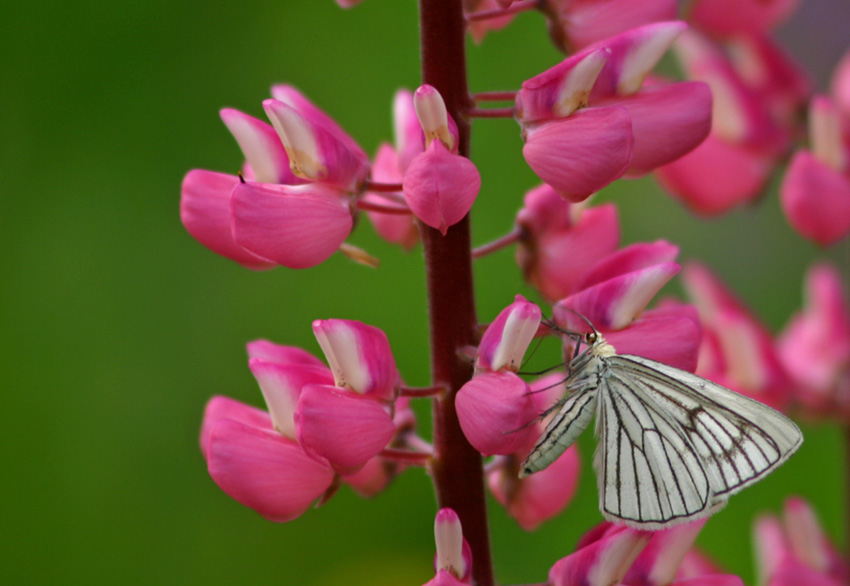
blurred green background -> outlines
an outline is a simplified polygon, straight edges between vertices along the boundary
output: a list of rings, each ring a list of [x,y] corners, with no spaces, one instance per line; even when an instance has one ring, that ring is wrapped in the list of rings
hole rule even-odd
[[[386,330],[405,380],[413,385],[429,382],[421,250],[406,254],[381,243],[364,221],[350,240],[383,259],[380,270],[370,270],[337,256],[313,270],[252,273],[205,250],[184,231],[177,216],[181,177],[192,167],[236,172],[242,156],[216,113],[228,105],[262,118],[261,103],[273,82],[291,82],[338,120],[370,152],[391,136],[390,104],[394,90],[418,85],[417,9],[414,1],[368,0],[354,10],[342,11],[331,1],[113,2],[20,2],[4,6],[0,37],[4,68],[0,90],[3,276],[0,280],[0,331],[2,335],[2,553],[0,581],[5,584],[421,584],[432,576],[434,497],[426,474],[409,470],[381,497],[364,502],[345,488],[325,506],[287,524],[271,524],[223,494],[208,477],[196,442],[204,403],[218,393],[260,406],[263,400],[245,362],[244,342],[261,337],[318,351],[309,326],[313,318],[357,318]],[[646,180],[617,183],[602,196],[620,203],[624,243],[665,238],[682,245],[682,260],[698,258],[712,266],[775,331],[800,304],[801,276],[811,260],[828,256],[847,269],[848,242],[822,252],[790,231],[779,211],[774,187],[759,205],[710,222],[691,217]],[[833,426],[806,426],[807,440],[797,457],[764,482],[738,496],[704,528],[698,544],[730,570],[753,582],[750,524],[755,512],[779,509],[786,494],[801,494],[813,501],[831,537],[843,545],[846,510],[841,436]],[[496,569],[501,583],[542,582],[551,563],[572,550],[578,537],[600,518],[587,456],[578,495],[567,512],[530,535],[521,530],[496,506],[491,507]],[[537,183],[521,159],[518,126],[509,121],[475,122],[473,151],[484,185],[474,211],[474,240],[478,245],[507,232],[523,192]],[[542,17],[528,13],[469,53],[472,91],[509,89],[560,59],[548,44]],[[780,33],[823,81],[846,43],[831,11],[841,7],[811,12],[812,1]],[[530,294],[507,250],[476,264],[479,315],[488,321],[518,293]],[[587,433],[581,447],[588,457],[594,444]]]

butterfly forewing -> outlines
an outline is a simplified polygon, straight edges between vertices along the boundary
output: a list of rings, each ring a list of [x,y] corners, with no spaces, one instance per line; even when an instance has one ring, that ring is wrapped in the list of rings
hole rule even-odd
[[[697,451],[708,476],[712,493],[718,497],[728,497],[763,477],[792,455],[802,442],[802,433],[791,420],[768,406],[700,377],[642,357],[619,355],[607,359],[608,366],[616,372],[623,372],[636,391],[640,391],[675,421]]]

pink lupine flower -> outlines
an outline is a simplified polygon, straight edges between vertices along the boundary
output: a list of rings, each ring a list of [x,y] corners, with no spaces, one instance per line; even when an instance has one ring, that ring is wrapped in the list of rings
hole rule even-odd
[[[515,256],[526,280],[536,287],[545,299],[552,301],[565,297],[576,289],[580,278],[587,269],[602,258],[616,250],[620,238],[616,207],[612,203],[596,207],[586,207],[580,204],[571,204],[557,194],[551,186],[544,184],[528,192],[524,199],[524,205],[517,215],[516,224],[524,232]]]
[[[626,172],[631,176],[637,176],[680,157],[694,148],[706,137],[710,129],[711,93],[701,81],[650,86],[642,89],[644,79],[686,25],[680,22],[664,22],[637,28],[604,40],[524,83],[517,97],[517,115],[526,136],[525,158],[535,172],[571,201],[579,201]],[[595,117],[579,124],[580,116],[595,112]],[[562,150],[575,143],[571,150]]]
[[[837,586],[847,583],[850,573],[846,561],[842,560],[822,530],[811,506],[801,498],[793,497],[786,500],[783,521],[772,515],[763,515],[755,521],[756,558],[760,577],[759,583],[769,586],[781,586],[801,584],[812,586]]]
[[[801,312],[792,317],[777,341],[779,356],[795,384],[795,400],[800,404],[807,415],[818,418],[829,418],[846,421],[850,419],[850,303],[838,272],[831,265],[819,264],[809,269],[805,283],[805,305]]]
[[[500,30],[508,26],[514,18],[516,14],[506,14],[506,15],[479,20],[473,20],[468,22],[468,30],[476,44],[481,44],[488,32]],[[488,11],[506,7],[514,0],[463,0],[464,13],[468,16],[480,12]]]
[[[589,320],[621,354],[635,354],[688,370],[694,370],[700,333],[693,309],[686,305],[672,304],[645,312],[648,304],[657,293],[681,268],[674,261],[678,253],[678,247],[664,241],[652,243],[635,244],[618,251],[599,261],[584,274],[575,292],[560,301],[554,306],[553,315],[557,324],[571,331],[584,331],[588,328],[577,312]]]
[[[517,451],[528,443],[534,432],[528,424],[535,420],[538,413],[527,384],[515,372],[519,369],[524,353],[538,329],[541,319],[540,308],[518,295],[513,303],[503,310],[485,331],[479,346],[476,364],[476,375],[459,390],[455,398],[455,404],[459,421],[464,434],[472,445],[484,455],[509,454]]]
[[[699,311],[703,329],[703,342],[701,347],[697,373],[733,390],[753,398],[779,410],[785,410],[790,398],[791,382],[780,360],[770,334],[762,323],[705,267],[696,263],[689,263],[683,274],[683,284]]]
[[[400,380],[385,334],[381,330],[358,322],[346,320],[317,320],[313,325],[314,333],[328,360],[335,385],[307,384],[301,390],[294,416],[299,442],[309,454],[328,461],[333,468],[342,474],[354,474],[386,446],[395,433],[392,404],[398,392]]]
[[[422,152],[426,146],[422,127],[416,113],[413,93],[406,89],[402,89],[397,91],[394,97],[393,107],[394,144],[398,159],[398,168],[402,175],[405,172],[413,158]]]
[[[755,35],[769,31],[792,14],[799,4],[799,0],[695,0],[690,6],[689,20],[696,26],[717,37],[728,37],[738,35]]]
[[[426,150],[413,158],[404,175],[403,192],[407,203],[414,215],[427,225],[440,231],[445,235],[449,227],[463,219],[471,208],[480,190],[481,180],[478,170],[470,160],[457,154],[456,130],[452,130],[443,100],[435,89],[427,85],[419,88],[414,97],[416,112],[425,134]]]
[[[549,17],[549,30],[554,44],[566,52],[583,49],[592,44],[634,28],[651,23],[676,19],[677,8],[675,0],[649,0],[641,2],[635,2],[631,0],[544,0],[541,10]]]
[[[189,233],[212,250],[249,268],[259,269],[282,265],[291,268],[307,268],[323,262],[344,242],[353,225],[350,197],[360,191],[369,172],[369,160],[360,148],[336,123],[290,86],[275,86],[272,91],[275,98],[263,103],[273,126],[231,109],[222,109],[221,116],[241,147],[246,158],[243,178],[196,170],[187,174],[182,187],[181,218]]]
[[[832,244],[850,233],[850,153],[842,137],[842,124],[837,111],[828,98],[820,96],[813,99],[810,110],[809,127],[811,150],[799,150],[793,157],[780,187],[780,199],[787,219],[800,234],[822,245]]]
[[[506,369],[514,372],[518,372],[524,354],[538,330],[542,317],[541,310],[536,304],[529,302],[521,295],[517,295],[513,303],[500,312],[496,319],[492,322],[484,333],[479,344],[476,368],[480,370],[495,371]]]
[[[496,458],[487,470],[487,484],[496,499],[524,530],[530,531],[561,512],[573,498],[577,487],[580,468],[580,460],[577,445],[571,446],[545,469],[533,475],[519,478],[519,464],[525,459],[548,421],[538,418],[532,425],[528,425],[533,431],[524,443],[514,453]],[[550,408],[565,393],[563,373],[553,373],[534,382],[531,386],[532,398],[539,414]]]
[[[424,586],[453,586],[471,583],[472,556],[470,547],[463,535],[460,520],[454,510],[447,508],[443,508],[436,514],[434,531],[435,535],[436,551],[434,564],[436,576],[431,580],[426,582]]]

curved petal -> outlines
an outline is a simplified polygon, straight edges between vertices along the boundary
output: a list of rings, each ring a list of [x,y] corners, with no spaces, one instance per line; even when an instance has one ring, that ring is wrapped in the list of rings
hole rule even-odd
[[[253,172],[255,179],[260,182],[294,184],[302,182],[290,170],[289,161],[280,139],[272,126],[260,120],[234,109],[226,108],[220,111],[221,118],[236,140]]]
[[[690,20],[697,26],[710,33],[719,37],[726,37],[740,34],[753,35],[769,31],[789,16],[797,7],[800,0],[697,0],[690,7]]]
[[[259,358],[280,364],[296,364],[310,366],[322,367],[326,365],[318,358],[309,352],[299,347],[280,345],[264,339],[259,339],[246,343],[247,354],[249,358]]]
[[[306,268],[314,266],[322,262],[335,252],[349,234],[353,224],[348,201],[335,190],[317,185],[292,186],[247,183],[236,185],[231,201],[233,218],[233,238],[241,247],[290,268]]]
[[[636,243],[625,247],[605,257],[592,266],[583,276],[579,285],[580,289],[586,288],[618,276],[649,267],[656,264],[675,261],[679,251],[679,247],[664,240],[658,240],[652,243]]]
[[[696,371],[701,337],[701,328],[693,306],[683,306],[681,311],[672,312],[665,308],[646,311],[628,327],[621,330],[604,332],[605,339],[616,349],[618,354],[630,354],[644,357],[691,372]]]
[[[259,270],[273,268],[277,264],[246,250],[236,243],[231,232],[230,202],[233,189],[239,182],[239,178],[235,176],[203,170],[192,170],[185,176],[181,190],[180,214],[182,223],[193,237],[215,253],[235,261],[247,268]]]
[[[471,208],[478,194],[481,184],[480,174],[474,164],[467,158],[450,153],[440,140],[434,140],[426,150],[412,160],[405,174],[403,185],[404,196],[412,212],[423,222],[429,226],[439,230],[445,235],[449,227],[463,219]]]
[[[633,562],[648,542],[652,533],[625,527],[608,533],[600,539],[584,547],[555,563],[549,572],[548,583],[552,586],[572,586],[576,584],[585,584],[589,586],[606,586],[620,583]]]
[[[308,451],[328,460],[335,470],[343,474],[352,474],[361,468],[387,445],[395,433],[395,427],[386,405],[335,387],[316,385],[307,385],[302,389],[295,415],[299,443]]]
[[[712,133],[703,142],[692,151],[675,161],[656,169],[656,177],[664,188],[693,211],[703,215],[716,215],[727,211],[738,204],[750,201],[760,193],[768,178],[773,164],[773,156],[725,141]]]
[[[478,349],[478,356],[476,368],[483,370],[497,371],[505,368],[515,372],[520,368],[524,354],[538,330],[542,316],[540,308],[535,304],[528,301],[521,295],[517,295],[514,302],[499,313],[497,317],[488,327],[482,336]]]
[[[419,241],[419,232],[415,222],[415,218],[410,214],[405,215],[401,214],[384,213],[379,211],[371,211],[367,209],[366,213],[379,236],[390,243],[399,244],[409,251]],[[386,183],[401,183],[403,178],[400,168],[399,158],[390,144],[385,143],[380,146],[375,158],[372,170],[372,181]],[[387,203],[387,199],[372,193],[367,193],[362,197],[362,201],[383,205]],[[417,123],[417,129],[421,136],[421,130]]]
[[[636,93],[607,103],[625,107],[631,116],[634,141],[631,161],[626,174],[630,177],[637,177],[680,158],[695,148],[706,139],[711,129],[712,121],[712,93],[704,82],[692,81],[647,87]]]
[[[455,400],[456,409],[461,428],[468,441],[480,452],[485,455],[513,453],[527,444],[535,432],[534,426],[527,425],[539,416],[529,393],[528,385],[513,372],[485,373],[475,377],[458,390]]]
[[[526,143],[523,148],[523,155],[527,163],[538,176],[570,201],[580,202],[621,176],[627,168],[631,157],[633,142],[630,117],[626,109],[617,107],[583,109],[566,118],[549,122],[527,129]]]
[[[333,471],[305,454],[298,444],[273,431],[256,428],[237,421],[223,420],[214,426],[210,434],[208,454],[209,473],[222,490],[237,501],[255,510],[270,521],[281,522],[292,520],[307,510],[315,500],[329,488],[334,478]]]
[[[799,151],[793,157],[780,187],[780,196],[783,209],[790,224],[802,235],[822,245],[830,244],[844,238],[850,231],[850,177],[843,175],[817,159],[807,151]]]
[[[214,426],[221,421],[227,419],[237,421],[258,429],[272,430],[272,422],[269,413],[227,397],[223,396],[214,396],[208,401],[204,413],[200,441],[202,453],[206,458],[210,434]]]

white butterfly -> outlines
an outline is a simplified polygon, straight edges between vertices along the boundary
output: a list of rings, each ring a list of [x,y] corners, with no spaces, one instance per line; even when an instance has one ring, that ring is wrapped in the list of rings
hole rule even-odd
[[[765,405],[691,373],[643,357],[618,354],[595,329],[582,337],[588,348],[572,359],[566,384],[567,394],[552,409],[559,409],[521,466],[521,478],[545,468],[570,446],[596,415],[596,434],[599,440],[594,460],[599,489],[600,508],[605,519],[642,529],[656,530],[709,516],[724,506],[729,496],[760,480],[789,458],[803,442],[799,428],[787,417]]]

